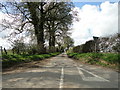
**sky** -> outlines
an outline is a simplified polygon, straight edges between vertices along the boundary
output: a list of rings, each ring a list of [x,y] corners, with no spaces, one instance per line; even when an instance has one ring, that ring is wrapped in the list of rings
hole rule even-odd
[[[118,4],[116,3],[111,2],[113,3],[108,2],[110,1],[107,1],[103,2],[74,2],[75,8],[73,10],[78,12],[78,13],[77,17],[79,21],[73,21],[72,29],[71,33],[72,33],[71,37],[73,38],[75,43],[73,44],[76,46],[84,43],[89,40],[92,40],[94,35],[95,36],[102,37],[112,35],[118,32]],[[4,38],[1,38],[8,34],[10,34],[10,32],[9,30],[5,32],[0,32],[0,46],[2,46],[6,48],[9,48],[10,46],[9,42]],[[5,16],[4,14],[0,12],[0,23],[1,23],[3,18],[6,18],[6,14]]]
[[[102,37],[108,36],[111,35],[118,33],[118,4],[116,3],[111,2],[113,3],[108,2],[110,1],[107,1],[103,2],[87,2],[89,3],[83,2],[85,3],[80,2],[76,2],[74,3],[76,7],[75,8],[75,9],[73,10],[78,11],[78,17],[79,21],[78,22],[74,21],[73,23],[72,36],[70,36],[74,39],[75,43],[75,46],[82,44],[89,40],[92,40],[93,38],[93,36]]]

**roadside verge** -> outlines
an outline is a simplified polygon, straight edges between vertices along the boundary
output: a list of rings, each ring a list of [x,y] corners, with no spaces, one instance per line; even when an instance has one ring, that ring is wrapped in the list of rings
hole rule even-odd
[[[118,71],[120,67],[119,63],[120,63],[119,57],[120,59],[120,54],[114,53],[67,53],[68,57],[71,58],[78,60],[83,63],[85,63],[93,65],[98,65],[111,68],[114,69],[116,69]]]
[[[55,53],[44,54],[36,55],[24,55],[26,54],[22,55],[14,54],[15,55],[8,54],[10,55],[3,55],[2,58],[2,68],[8,68],[18,64],[25,63],[33,61],[38,61],[48,58],[61,54],[59,52],[55,52]]]

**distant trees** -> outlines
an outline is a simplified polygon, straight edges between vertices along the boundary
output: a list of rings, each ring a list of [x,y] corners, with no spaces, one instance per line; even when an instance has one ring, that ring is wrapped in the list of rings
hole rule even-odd
[[[70,36],[66,36],[65,38],[64,36],[64,46],[66,49],[67,50],[71,49],[69,48],[72,47],[74,46],[74,41],[71,37],[70,39]]]
[[[49,20],[46,22],[46,26],[44,27],[46,27],[46,31],[49,33],[45,35],[48,35],[48,39],[47,37],[49,44],[49,50],[50,52],[54,52],[55,50],[55,45],[57,41],[57,38],[62,37],[64,37],[63,32],[65,32],[69,31],[71,23],[72,23],[72,14],[70,14],[71,10],[72,6],[73,7],[71,3],[64,3],[62,2],[57,4],[59,5],[55,8],[54,8],[47,13],[49,15],[45,15],[48,16]],[[54,2],[50,3],[54,6],[56,3],[52,3]]]
[[[12,44],[13,48],[12,49],[13,54],[17,53],[18,54],[25,54],[26,53],[25,49],[26,51],[26,46],[24,42],[23,41],[19,39],[20,40],[14,40],[14,42]]]

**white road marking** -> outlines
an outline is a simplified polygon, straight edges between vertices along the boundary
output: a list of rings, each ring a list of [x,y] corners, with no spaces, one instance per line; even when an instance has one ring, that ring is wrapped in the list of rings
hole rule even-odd
[[[78,71],[80,75],[84,81],[105,81],[109,82],[109,80],[103,78],[97,75],[93,74],[93,73],[86,70],[82,68],[80,68],[77,66]],[[81,70],[82,70],[94,76],[95,77],[85,77],[84,74]]]
[[[62,66],[61,73],[61,74],[59,86],[60,89],[63,88],[63,84],[64,76],[64,68]]]
[[[79,73],[83,80],[84,80],[85,77],[82,71],[78,69],[80,68],[78,66],[77,68]]]
[[[92,75],[97,78],[102,79],[100,80],[109,82],[109,80],[105,79],[104,78],[97,75],[93,73],[82,68],[79,68],[82,70]]]

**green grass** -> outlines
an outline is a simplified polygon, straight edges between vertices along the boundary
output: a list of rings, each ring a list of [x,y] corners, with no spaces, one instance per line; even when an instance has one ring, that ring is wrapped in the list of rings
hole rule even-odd
[[[103,56],[101,58],[106,61],[112,64],[115,64],[120,63],[119,57],[120,59],[120,54],[117,54],[109,53],[107,54],[103,54]]]
[[[104,66],[115,66],[113,67],[118,68],[118,66],[120,62],[119,57],[120,59],[120,54],[114,53],[68,53],[68,55],[67,53],[68,57],[76,59],[86,63],[92,64],[96,64]]]
[[[79,53],[68,53],[67,55],[71,58]]]
[[[54,52],[56,53],[48,53],[52,56],[55,56],[61,53],[57,52]]]
[[[10,54],[6,55],[4,54],[2,57],[2,66],[3,68],[7,68],[12,66],[18,64],[26,62],[36,61],[45,59],[46,58],[47,58],[58,55],[59,54],[61,53],[57,52],[55,53],[46,54],[36,55],[23,55],[25,54],[21,55],[15,54],[14,55]]]

